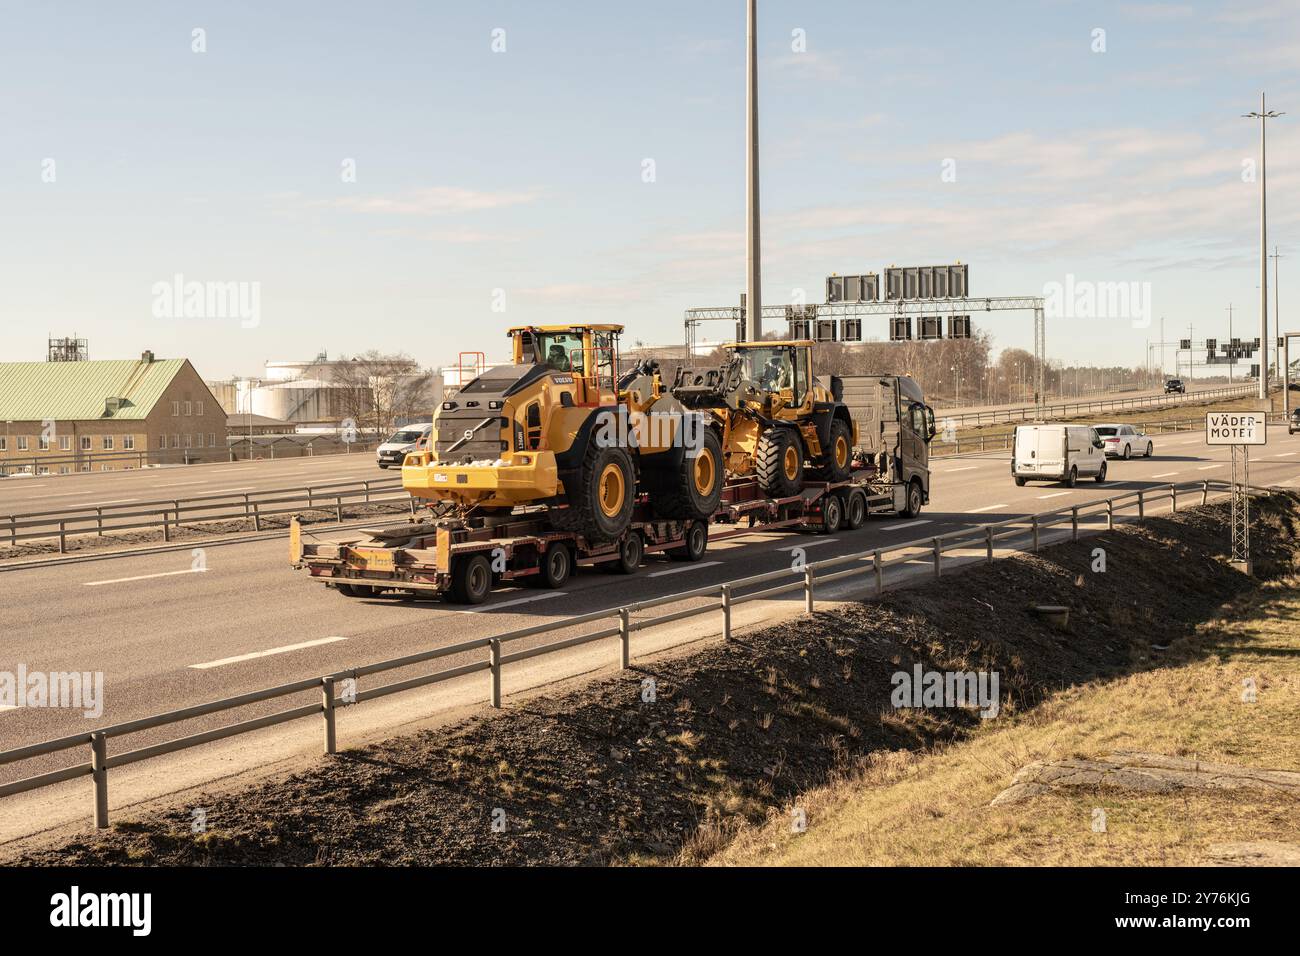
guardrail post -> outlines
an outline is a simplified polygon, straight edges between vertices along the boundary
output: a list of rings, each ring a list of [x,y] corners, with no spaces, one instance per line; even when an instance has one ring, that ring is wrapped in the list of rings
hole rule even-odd
[[[1072,540],[1077,542],[1079,535],[1079,509],[1077,505],[1072,507]]]
[[[723,637],[724,641],[731,641],[732,618],[731,591],[730,585],[725,584],[721,586],[721,607],[723,614]]]
[[[343,519],[342,516],[342,492],[336,495],[336,514],[337,522],[341,523]]]
[[[811,615],[814,611],[814,573],[812,567],[808,565],[805,569],[804,589],[805,593],[805,611]]]
[[[175,500],[173,502],[173,510],[176,529],[179,532],[180,514],[181,511],[179,501]]]
[[[877,598],[883,594],[883,574],[882,553],[880,549],[876,549],[873,553],[873,568],[876,586],[876,592]]]
[[[255,531],[259,532],[261,531],[260,510],[258,503],[253,503],[253,513],[254,527]]]
[[[91,743],[92,755],[92,778],[94,789],[94,822],[97,829],[105,829],[109,826],[108,807],[106,736],[102,732],[92,733]]]
[[[1141,521],[1144,517],[1145,506],[1144,497],[1144,489],[1138,489],[1138,516]]]
[[[942,546],[941,538],[935,536],[933,542],[934,576],[936,580],[940,578],[941,574]]]
[[[64,519],[60,519],[59,524],[59,553],[66,553],[66,522]]]
[[[1202,498],[1202,506],[1208,504],[1209,480],[1207,479],[1203,481]]]
[[[168,510],[164,508],[162,511],[162,522],[163,538],[164,542],[168,542],[171,540],[171,536]]]
[[[630,611],[626,608],[619,608],[620,669],[626,670],[630,665]]]
[[[1032,550],[1036,553],[1039,549],[1039,523],[1038,516],[1034,515],[1031,520],[1032,528]]]
[[[12,515],[9,516],[10,530],[11,546],[15,546],[17,543],[16,517]]]
[[[96,507],[97,521],[97,536],[103,536],[103,511],[102,506]]]
[[[1106,500],[1107,510],[1107,530],[1113,530],[1114,526],[1114,499],[1112,498]]]
[[[324,753],[333,754],[337,753],[336,742],[336,733],[334,683],[333,678],[323,678],[322,683],[322,697],[324,728]]]
[[[313,489],[309,486],[307,489],[309,510],[313,507],[314,503]]]
[[[1177,511],[1177,497],[1176,484],[1172,483],[1170,484],[1171,502],[1171,511],[1176,514]]]
[[[243,496],[245,508],[245,515],[246,521],[251,515],[250,496],[246,491]]]
[[[413,496],[409,496],[410,508],[410,513],[414,516],[417,510],[416,498]]]
[[[491,672],[491,707],[501,709],[501,645],[499,640],[493,639],[489,643]]]

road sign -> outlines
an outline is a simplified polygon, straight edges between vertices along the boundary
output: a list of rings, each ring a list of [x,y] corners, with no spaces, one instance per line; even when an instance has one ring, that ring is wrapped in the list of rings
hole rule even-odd
[[[1206,444],[1211,445],[1266,445],[1265,413],[1260,412],[1211,412],[1206,414]]]

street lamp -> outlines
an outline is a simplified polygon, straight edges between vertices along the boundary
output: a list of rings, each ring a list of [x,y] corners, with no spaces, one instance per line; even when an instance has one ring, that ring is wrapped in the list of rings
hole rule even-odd
[[[956,401],[959,407],[960,405],[960,386],[961,382],[960,375],[960,370],[958,366],[955,365],[950,367],[950,371],[956,373]]]
[[[1267,202],[1266,179],[1266,120],[1286,114],[1267,110],[1265,94],[1261,93],[1261,110],[1241,115],[1245,118],[1256,118],[1260,120],[1260,255],[1261,262],[1260,305],[1260,334],[1262,350],[1260,365],[1259,392],[1258,397],[1262,400],[1268,399],[1268,353],[1267,288]]]

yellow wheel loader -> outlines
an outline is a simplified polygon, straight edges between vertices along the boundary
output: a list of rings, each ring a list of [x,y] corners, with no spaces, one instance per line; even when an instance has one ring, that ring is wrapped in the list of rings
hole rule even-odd
[[[718,424],[727,473],[739,477],[754,477],[765,493],[779,499],[800,494],[806,477],[832,483],[848,479],[858,432],[835,376],[826,385],[813,377],[812,340],[728,344],[726,359],[720,368],[703,371],[680,368],[669,394],[686,409],[708,412]]]
[[[440,502],[440,513],[504,522],[518,508],[544,506],[551,527],[599,541],[617,538],[629,528],[639,493],[648,489],[653,504],[661,495],[664,516],[687,518],[711,517],[720,499],[723,477],[719,437],[697,439],[704,451],[686,447],[707,419],[664,400],[657,373],[618,377],[619,324],[512,327],[512,363],[487,369],[443,402],[435,418],[431,449],[408,455],[402,468],[403,486],[414,496]]]

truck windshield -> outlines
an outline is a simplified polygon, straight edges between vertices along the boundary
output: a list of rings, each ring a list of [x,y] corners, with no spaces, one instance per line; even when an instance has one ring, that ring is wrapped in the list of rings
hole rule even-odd
[[[795,369],[789,347],[755,348],[737,349],[736,354],[741,362],[745,377],[757,383],[760,388],[771,391],[795,388]]]

